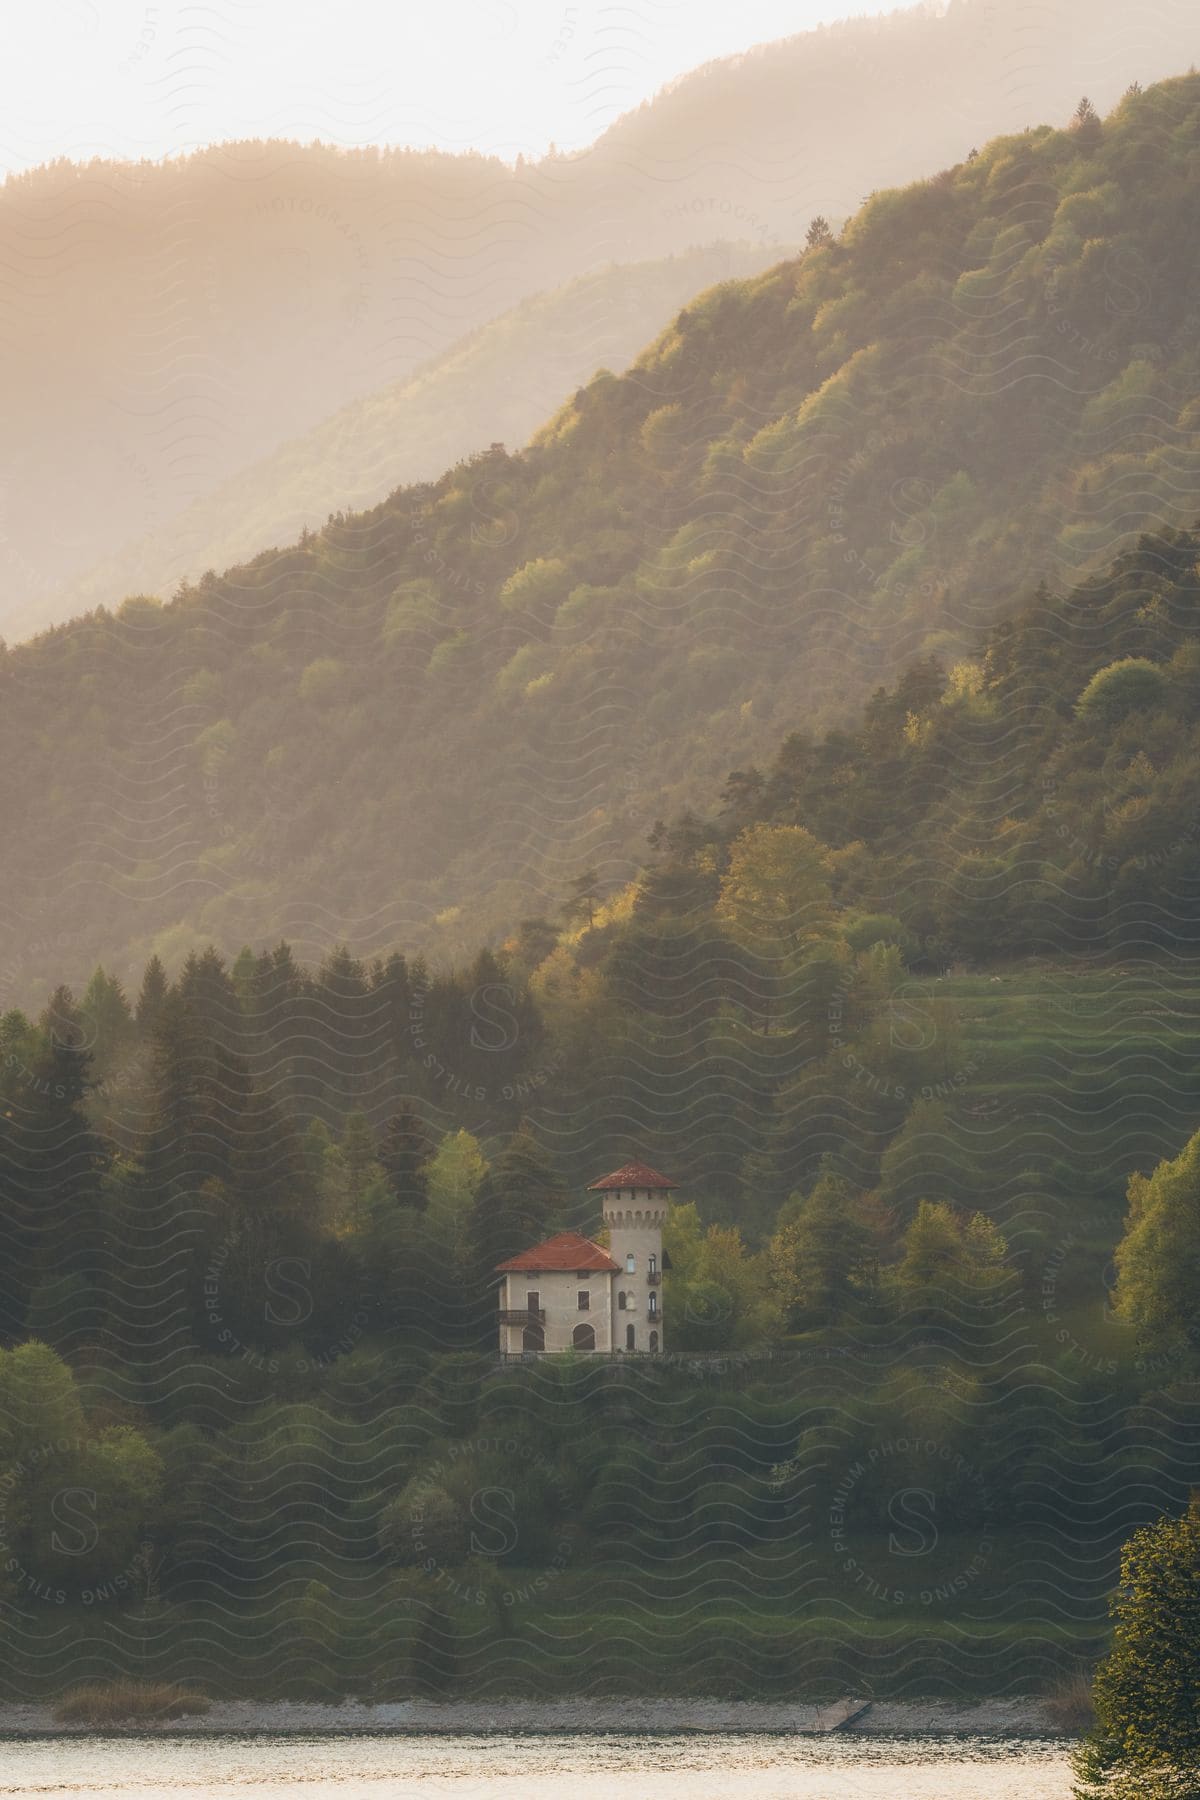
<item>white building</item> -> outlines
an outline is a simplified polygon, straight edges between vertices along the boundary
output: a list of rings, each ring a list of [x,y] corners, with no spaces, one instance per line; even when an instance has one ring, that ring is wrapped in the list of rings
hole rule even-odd
[[[551,1353],[570,1350],[587,1353],[659,1353],[664,1349],[662,1232],[673,1182],[642,1163],[631,1163],[590,1185],[588,1191],[601,1193],[603,1224],[609,1229],[608,1249],[575,1232],[562,1232],[497,1266],[503,1278],[500,1294],[499,1341],[503,1355]]]

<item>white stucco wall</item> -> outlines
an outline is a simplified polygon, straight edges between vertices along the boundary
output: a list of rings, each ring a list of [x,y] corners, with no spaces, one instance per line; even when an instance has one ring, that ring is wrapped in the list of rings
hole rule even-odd
[[[504,1297],[500,1303],[501,1309],[522,1309],[527,1306],[529,1293],[536,1292],[544,1314],[545,1349],[548,1354],[574,1348],[574,1330],[579,1324],[591,1324],[595,1333],[595,1350],[607,1354],[613,1347],[612,1331],[613,1305],[611,1284],[615,1278],[609,1271],[576,1272],[509,1271],[504,1278]],[[523,1327],[519,1325],[501,1326],[502,1349],[509,1354],[520,1354],[522,1350]],[[581,1290],[588,1291],[590,1304],[586,1311],[579,1310],[578,1297]]]

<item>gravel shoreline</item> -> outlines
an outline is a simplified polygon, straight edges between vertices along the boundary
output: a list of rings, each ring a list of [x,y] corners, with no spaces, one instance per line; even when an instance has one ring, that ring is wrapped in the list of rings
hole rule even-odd
[[[547,1701],[445,1702],[410,1701],[369,1704],[349,1700],[336,1704],[295,1701],[216,1701],[203,1717],[126,1726],[124,1733],[187,1736],[222,1734],[370,1734],[423,1735],[625,1733],[814,1733],[828,1729],[829,1708],[821,1703],[696,1700],[640,1700],[622,1697]],[[1037,1697],[1018,1696],[977,1702],[876,1701],[844,1732],[858,1734],[980,1735],[1042,1737],[1063,1735]],[[55,1722],[52,1705],[0,1705],[0,1737],[90,1734],[94,1728]]]

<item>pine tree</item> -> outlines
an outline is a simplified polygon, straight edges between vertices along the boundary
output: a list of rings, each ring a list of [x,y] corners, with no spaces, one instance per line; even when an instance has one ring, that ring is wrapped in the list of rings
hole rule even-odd
[[[92,1329],[98,1324],[99,1281],[102,1240],[100,1185],[107,1159],[105,1147],[86,1116],[91,1060],[83,1024],[69,989],[56,989],[39,1024],[34,1056],[20,1097],[18,1164],[21,1182],[33,1209],[37,1239],[37,1261],[41,1283],[54,1284],[62,1300],[50,1309],[61,1314],[54,1341],[65,1344],[66,1336]]]
[[[156,1030],[168,992],[168,984],[163,966],[158,956],[154,954],[146,966],[135,1011],[136,1024],[143,1034],[150,1035]]]
[[[590,929],[594,923],[595,910],[601,898],[599,873],[594,867],[583,870],[571,883],[567,899],[563,907],[563,916],[572,922],[585,922]]]
[[[494,1161],[477,1190],[467,1226],[468,1259],[478,1279],[486,1280],[497,1264],[547,1235],[562,1203],[562,1185],[552,1159],[540,1146],[528,1122],[524,1120]]]
[[[1085,96],[1079,102],[1072,119],[1072,129],[1087,148],[1092,148],[1100,143],[1103,133],[1101,119],[1089,98]]]
[[[133,1015],[121,983],[107,974],[101,965],[96,967],[80,1004],[80,1017],[93,1060],[96,1080],[104,1080],[115,1066],[132,1032]]]
[[[390,1119],[377,1149],[377,1158],[384,1171],[390,1192],[397,1205],[424,1212],[429,1196],[427,1165],[434,1152],[434,1146],[419,1115],[411,1108],[401,1108]]]

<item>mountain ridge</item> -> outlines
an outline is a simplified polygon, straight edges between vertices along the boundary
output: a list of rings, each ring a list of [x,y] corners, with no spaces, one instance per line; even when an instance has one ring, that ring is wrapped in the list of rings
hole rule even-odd
[[[734,64],[714,63],[615,125],[587,152],[512,168],[493,157],[244,142],[153,165],[57,164],[9,180],[0,192],[0,249],[7,311],[0,347],[8,435],[0,444],[0,578],[6,634],[44,624],[54,595],[129,540],[143,536],[350,400],[410,374],[416,365],[529,296],[608,263],[650,259],[725,235],[779,248],[799,241],[813,215],[846,218],[870,190],[926,175],[966,154],[973,142],[1039,118],[1065,119],[1084,87],[1105,107],[1124,78],[1162,75],[1185,63],[1196,40],[1190,4],[1165,0],[1135,22],[1111,0],[1059,0],[1054,9],[969,0],[936,19],[919,10],[762,46]]]
[[[1130,96],[1113,117],[1002,140],[934,180],[875,197],[841,236],[754,280],[721,285],[688,306],[627,372],[588,383],[517,456],[496,448],[290,547],[199,583],[166,609],[140,600],[37,639],[6,657],[0,814],[11,846],[7,949],[62,929],[86,961],[178,955],[208,938],[225,948],[284,934],[308,961],[341,937],[366,955],[400,942],[450,957],[556,903],[579,867],[597,866],[608,884],[630,879],[654,818],[686,809],[805,720],[815,729],[853,714],[875,682],[920,653],[969,654],[984,627],[1044,578],[1068,588],[1138,530],[1191,521],[1200,474],[1196,243],[1200,81],[1193,76]],[[40,854],[28,825],[38,803]]]

